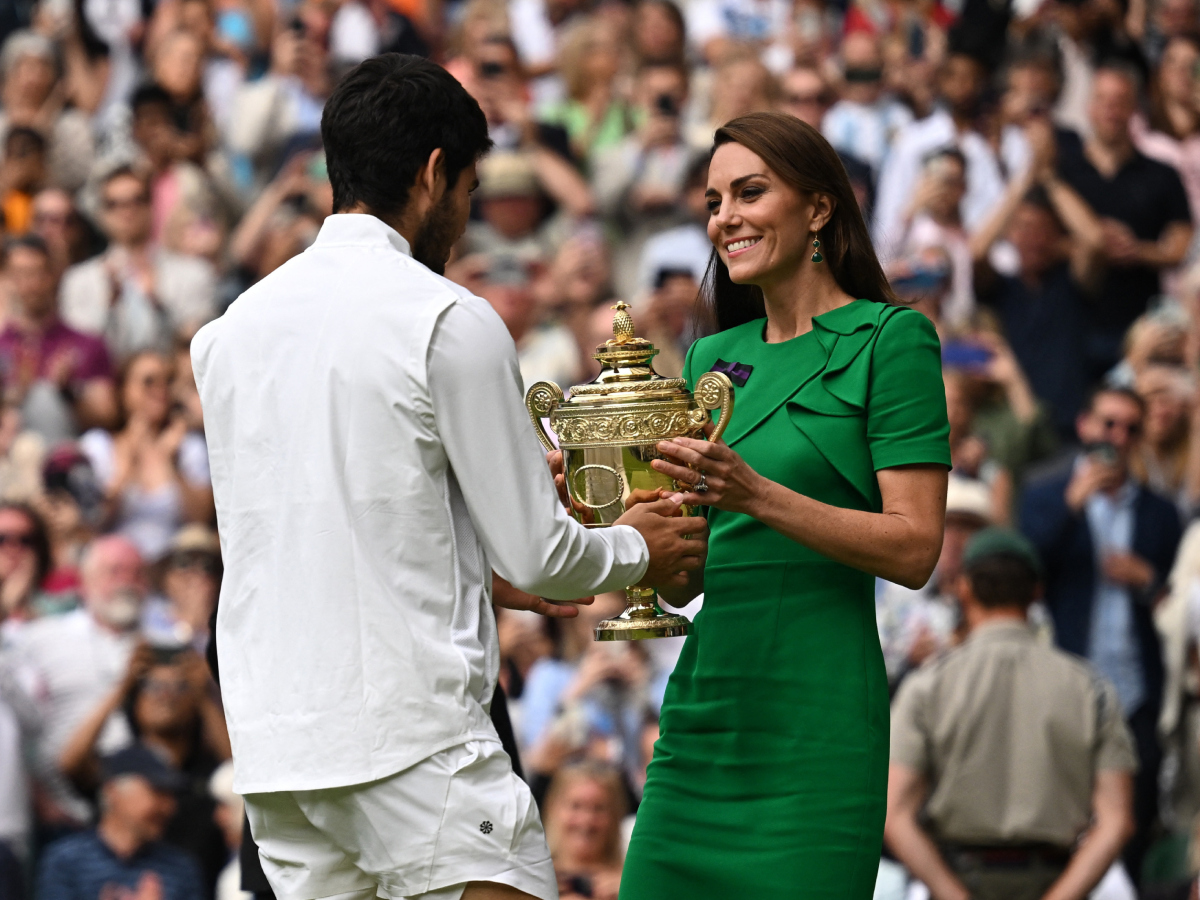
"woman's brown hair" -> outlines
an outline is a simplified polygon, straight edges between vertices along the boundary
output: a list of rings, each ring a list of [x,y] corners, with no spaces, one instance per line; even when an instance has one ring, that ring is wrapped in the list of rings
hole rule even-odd
[[[875,254],[868,231],[843,164],[831,145],[816,129],[788,114],[776,112],[756,112],[730,120],[716,131],[713,151],[727,143],[738,143],[758,155],[775,174],[798,192],[826,194],[834,204],[831,218],[816,236],[821,242],[820,251],[838,286],[851,296],[884,303],[898,302]],[[758,286],[732,283],[728,269],[714,248],[700,294],[699,315],[702,334],[722,331],[765,316],[764,298]]]

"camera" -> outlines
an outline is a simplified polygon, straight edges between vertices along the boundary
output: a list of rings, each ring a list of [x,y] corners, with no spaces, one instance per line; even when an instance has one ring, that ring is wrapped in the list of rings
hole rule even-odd
[[[655,99],[654,105],[657,112],[666,116],[675,116],[679,113],[674,97],[669,94],[660,94]]]

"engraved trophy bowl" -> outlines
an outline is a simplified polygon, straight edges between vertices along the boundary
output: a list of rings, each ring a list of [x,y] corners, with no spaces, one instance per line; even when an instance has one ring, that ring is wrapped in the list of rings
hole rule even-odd
[[[729,422],[733,407],[733,387],[727,375],[709,371],[698,379],[693,393],[682,378],[666,378],[654,372],[651,361],[658,351],[648,340],[636,337],[628,305],[618,301],[613,323],[613,338],[600,345],[593,356],[603,367],[595,381],[573,387],[568,400],[559,385],[544,381],[533,384],[526,394],[526,406],[541,441],[548,452],[556,448],[542,421],[547,418],[563,455],[565,482],[575,518],[587,527],[609,527],[624,513],[635,491],[679,490],[686,487],[651,467],[651,460],[661,458],[656,442],[682,436],[704,440],[704,428],[712,419],[711,411],[719,411],[710,440],[717,440]],[[629,640],[686,635],[690,622],[684,615],[665,613],[659,606],[654,588],[627,587],[627,607],[619,617],[602,621],[595,630],[596,640]],[[683,506],[684,516],[694,515],[692,507]]]

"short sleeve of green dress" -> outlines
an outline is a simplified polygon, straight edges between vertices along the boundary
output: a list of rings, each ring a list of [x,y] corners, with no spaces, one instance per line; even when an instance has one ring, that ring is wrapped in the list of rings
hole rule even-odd
[[[695,900],[755,897],[838,898],[864,900],[872,895],[882,842],[889,738],[887,684],[874,616],[874,578],[833,561],[742,514],[712,509],[704,601],[667,688],[655,752],[622,879],[621,900]],[[698,341],[689,352],[684,373],[689,383],[715,367],[751,373],[735,390],[735,409],[724,439],[762,475],[827,504],[879,512],[881,500],[875,472],[898,465],[950,465],[945,400],[938,339],[930,322],[914,310],[859,300],[815,318],[812,331],[783,343],[764,342],[764,319]]]

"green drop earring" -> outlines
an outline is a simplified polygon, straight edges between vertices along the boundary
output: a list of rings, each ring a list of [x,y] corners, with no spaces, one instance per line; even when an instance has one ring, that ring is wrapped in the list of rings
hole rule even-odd
[[[820,251],[820,243],[819,239],[814,239],[813,243],[814,251],[810,260],[814,263],[819,263],[823,262],[824,258]]]

